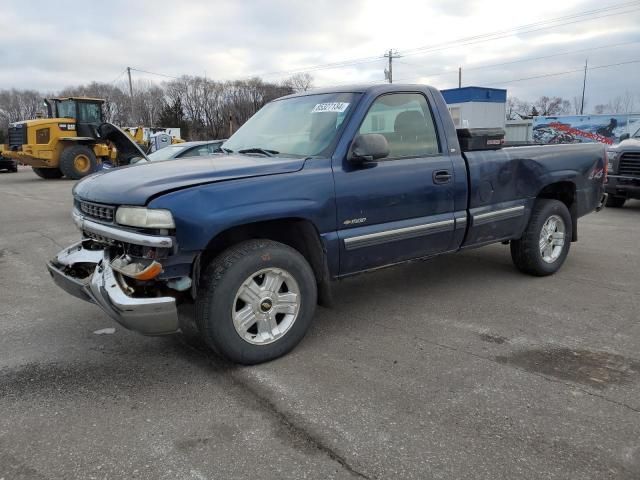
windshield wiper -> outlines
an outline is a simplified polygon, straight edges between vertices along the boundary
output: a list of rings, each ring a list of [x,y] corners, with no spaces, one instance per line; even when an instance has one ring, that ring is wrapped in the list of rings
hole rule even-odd
[[[233,150],[223,147],[221,147],[221,150],[227,153],[233,153]]]
[[[249,148],[238,150],[238,153],[242,154],[251,153],[255,153],[262,154],[266,156],[271,157],[279,153],[278,151],[268,149],[264,149],[259,147],[251,147],[253,148]]]

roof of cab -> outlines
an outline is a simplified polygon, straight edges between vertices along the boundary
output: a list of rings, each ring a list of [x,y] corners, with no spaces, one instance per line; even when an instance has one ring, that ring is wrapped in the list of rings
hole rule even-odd
[[[51,100],[56,101],[75,100],[84,101],[99,102],[104,103],[106,99],[95,98],[91,97],[77,96],[73,96],[71,97],[53,97],[48,100]]]
[[[359,84],[345,85],[313,89],[288,95],[277,99],[279,100],[296,97],[321,94],[338,93],[367,93],[377,95],[381,93],[390,92],[412,91],[421,90],[427,90],[438,91],[435,88],[424,84],[397,84],[381,83],[379,84]]]

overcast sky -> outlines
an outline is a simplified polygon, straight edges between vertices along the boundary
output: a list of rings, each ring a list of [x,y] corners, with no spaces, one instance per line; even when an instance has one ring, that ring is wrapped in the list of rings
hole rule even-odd
[[[508,88],[510,94],[531,100],[545,94],[571,98],[582,91],[582,72],[518,81],[523,78],[581,69],[587,57],[593,67],[640,60],[640,1],[546,0],[484,0],[352,1],[348,0],[204,1],[129,1],[111,0],[103,2],[54,1],[12,2],[0,0],[2,27],[0,31],[0,88],[30,88],[53,92],[67,86],[93,81],[112,82],[124,86],[126,66],[173,76],[206,74],[211,79],[224,80],[259,75],[268,80],[279,80],[296,71],[309,69],[317,86],[362,82],[383,82],[386,60],[381,56],[391,47],[404,57],[394,60],[394,82],[428,83],[440,88],[457,87],[457,67],[463,67],[462,84]],[[640,62],[590,70],[587,79],[587,97],[591,106],[629,91],[636,95],[636,110],[640,109]],[[502,38],[463,45],[450,43],[465,37],[478,36],[503,30]],[[167,78],[134,72],[134,79],[160,81]],[[539,22],[534,31],[513,32],[514,28]],[[313,68],[336,62],[351,63],[339,68]],[[548,20],[577,15],[555,23],[551,29]],[[545,59],[521,60],[571,52]],[[597,9],[599,13],[577,16]],[[503,66],[487,66],[517,61]]]

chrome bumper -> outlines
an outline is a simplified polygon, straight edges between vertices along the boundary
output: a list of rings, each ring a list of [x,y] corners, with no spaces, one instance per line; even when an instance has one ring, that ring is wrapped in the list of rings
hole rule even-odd
[[[142,298],[129,296],[124,290],[119,279],[110,266],[110,259],[106,250],[88,250],[83,241],[75,244],[58,253],[55,258],[48,262],[48,269],[55,283],[69,294],[86,301],[96,304],[117,322],[126,328],[147,335],[163,335],[177,332],[180,328],[175,298],[169,297]],[[76,277],[71,270],[91,271],[86,277]]]

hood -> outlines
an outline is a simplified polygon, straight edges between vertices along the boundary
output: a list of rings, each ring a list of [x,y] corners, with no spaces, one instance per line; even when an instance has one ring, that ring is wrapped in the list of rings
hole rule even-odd
[[[608,150],[620,152],[633,151],[637,152],[640,151],[640,140],[635,138],[630,138],[608,148]]]
[[[35,119],[12,122],[9,125],[9,127],[16,127],[21,128],[22,126],[31,127],[36,127],[42,125],[52,124],[55,123],[59,123],[61,119],[43,118],[38,118],[40,119]],[[64,121],[67,122],[66,118]],[[73,122],[72,118],[70,121]]]
[[[198,157],[145,163],[109,170],[104,170],[85,178],[77,183],[73,190],[73,195],[85,200],[100,203],[120,205],[145,205],[150,198],[164,192],[177,190],[203,184],[235,179],[295,172],[304,166],[304,158],[288,158],[219,154],[206,157]]]

